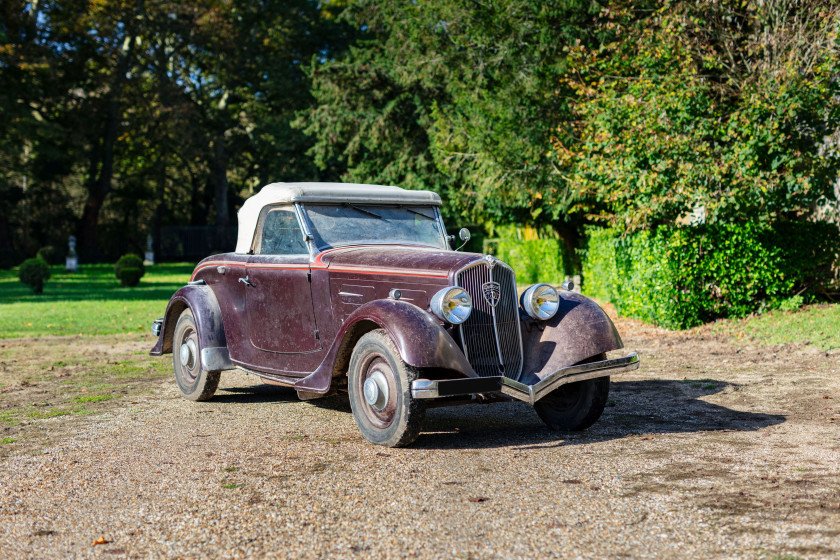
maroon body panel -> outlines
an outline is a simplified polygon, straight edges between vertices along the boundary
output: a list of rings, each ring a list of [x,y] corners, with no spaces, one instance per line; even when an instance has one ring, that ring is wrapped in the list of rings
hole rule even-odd
[[[263,352],[264,365],[269,366],[275,358],[274,353],[295,354],[315,352],[322,348],[318,338],[310,286],[308,256],[252,256],[247,264],[246,293],[246,327],[250,343],[257,349]]]
[[[352,351],[353,344],[365,333],[378,328],[383,328],[394,342],[403,360],[410,365],[420,368],[435,368],[447,370],[450,376],[476,376],[458,345],[432,314],[410,303],[391,299],[380,299],[361,306],[345,321],[320,367],[310,375],[294,384],[297,390],[314,393],[324,393],[329,390],[334,376],[346,373],[347,353]]]
[[[166,313],[161,335],[152,355],[170,352],[174,323],[181,311],[188,306],[195,312],[202,348],[227,344],[231,362],[251,370],[298,379],[294,387],[304,394],[323,394],[330,391],[334,377],[345,374],[355,342],[365,333],[377,328],[384,328],[408,365],[429,369],[431,376],[477,376],[456,341],[428,308],[431,297],[440,289],[453,284],[458,270],[484,255],[428,248],[397,246],[359,246],[326,250],[310,261],[309,257],[224,254],[205,259],[196,268],[192,280],[205,280],[206,286],[185,286],[173,296]],[[601,353],[624,347],[612,322],[598,305],[581,295],[563,291],[559,311],[550,321],[535,321],[521,313],[524,364],[520,380],[531,384],[559,369]],[[401,290],[399,301],[388,296],[393,289]]]
[[[536,321],[522,313],[521,320],[524,360],[523,371],[520,380],[527,384],[533,384],[561,368],[572,365],[602,353],[623,348],[623,343],[613,323],[604,311],[593,301],[580,294],[563,290],[560,294],[560,306],[556,315],[547,321]]]
[[[151,351],[150,355],[158,356],[172,351],[172,342],[176,323],[182,312],[188,308],[192,311],[198,330],[199,343],[201,348],[221,348],[226,347],[227,343],[222,313],[215,294],[208,285],[188,285],[179,289],[171,298],[164,315],[164,321],[158,341]]]

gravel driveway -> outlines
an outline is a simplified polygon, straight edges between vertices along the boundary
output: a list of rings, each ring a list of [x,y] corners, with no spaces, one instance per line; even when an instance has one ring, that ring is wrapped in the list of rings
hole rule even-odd
[[[19,558],[120,557],[436,558],[835,558],[840,556],[840,384],[838,358],[806,347],[751,347],[671,333],[621,321],[627,347],[642,354],[642,369],[613,381],[610,404],[601,420],[586,432],[570,436],[548,432],[528,405],[513,403],[430,409],[424,431],[413,447],[399,450],[370,446],[357,432],[346,399],[299,402],[290,390],[265,385],[242,372],[225,373],[215,400],[196,404],[177,397],[174,382],[160,383],[154,393],[100,415],[38,455],[15,455],[0,462],[0,556]],[[128,343],[126,353],[143,349],[145,342]]]

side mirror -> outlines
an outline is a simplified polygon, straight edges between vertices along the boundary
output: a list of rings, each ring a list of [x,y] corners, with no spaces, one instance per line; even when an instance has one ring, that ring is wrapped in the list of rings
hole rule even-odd
[[[463,242],[455,251],[459,250],[470,240],[471,236],[470,231],[466,228],[461,228],[459,232],[459,237]]]

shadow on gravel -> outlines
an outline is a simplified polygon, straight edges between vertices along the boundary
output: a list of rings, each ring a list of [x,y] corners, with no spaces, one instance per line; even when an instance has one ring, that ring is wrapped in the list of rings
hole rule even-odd
[[[714,431],[753,431],[785,422],[785,416],[737,411],[703,401],[698,398],[717,393],[735,385],[710,379],[697,380],[655,380],[620,382],[611,383],[610,401],[601,418],[586,431],[565,434],[548,430],[541,422],[532,408],[524,403],[502,403],[461,407],[429,409],[422,434],[412,447],[423,449],[484,448],[516,446],[520,449],[555,447],[608,441],[636,434],[688,433]]]
[[[266,384],[244,387],[232,387],[220,389],[212,399],[211,402],[218,403],[239,403],[243,404],[250,403],[283,402],[296,402],[299,400],[295,390],[287,387],[278,386]]]

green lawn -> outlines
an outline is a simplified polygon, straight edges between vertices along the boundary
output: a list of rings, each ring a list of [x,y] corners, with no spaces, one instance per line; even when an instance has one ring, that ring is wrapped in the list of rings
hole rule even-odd
[[[188,281],[194,265],[183,263],[148,266],[139,286],[132,288],[123,288],[115,276],[113,265],[82,265],[77,273],[66,273],[61,265],[52,267],[52,277],[45,285],[43,294],[35,295],[17,279],[18,270],[0,270],[0,338],[11,338],[50,335],[78,335],[110,334],[134,331],[149,330],[153,320],[162,316],[171,295]]]
[[[840,348],[840,304],[819,304],[804,307],[794,312],[773,311],[759,316],[749,317],[744,319],[720,321],[709,327],[715,332],[720,332],[737,336],[745,336],[757,343],[775,345],[791,343],[813,345],[825,351]]]

